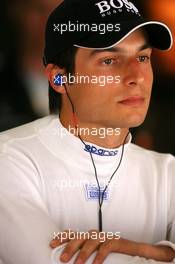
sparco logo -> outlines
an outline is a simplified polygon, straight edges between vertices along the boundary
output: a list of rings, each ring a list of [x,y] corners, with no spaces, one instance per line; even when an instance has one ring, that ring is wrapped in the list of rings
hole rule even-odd
[[[130,11],[139,15],[140,15],[138,10],[134,5],[134,4],[126,0],[110,0],[106,1],[102,1],[95,4],[96,5],[97,5],[100,11],[100,14],[102,14],[102,16],[105,16],[105,13],[108,13],[109,16],[111,13],[111,8],[115,9],[114,10],[113,13],[117,13],[117,11],[122,12],[122,8],[125,7],[126,7],[127,11],[130,12]]]

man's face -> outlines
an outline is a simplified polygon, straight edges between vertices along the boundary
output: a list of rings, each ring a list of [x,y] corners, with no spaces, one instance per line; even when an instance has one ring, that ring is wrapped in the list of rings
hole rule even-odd
[[[144,34],[140,29],[131,34],[123,41],[109,50],[98,51],[90,49],[78,49],[75,60],[75,71],[74,75],[83,76],[107,76],[114,76],[120,76],[120,82],[117,84],[115,80],[111,83],[111,81],[104,86],[100,86],[100,83],[76,83],[72,85],[68,85],[68,90],[73,102],[78,118],[81,122],[97,126],[110,127],[114,128],[118,127],[123,128],[135,127],[140,125],[144,121],[149,105],[151,93],[153,78],[152,68],[150,60],[152,50],[146,41]]]

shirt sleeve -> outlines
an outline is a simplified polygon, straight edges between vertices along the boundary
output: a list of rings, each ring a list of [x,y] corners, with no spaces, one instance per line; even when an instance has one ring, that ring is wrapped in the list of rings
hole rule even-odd
[[[175,249],[175,164],[174,158],[173,156],[173,160],[174,162],[171,163],[169,167],[168,180],[168,199],[169,203],[168,220],[168,233],[167,237],[169,241],[171,241],[174,245],[171,245],[171,247]]]
[[[16,159],[4,154],[0,154],[0,263],[7,264],[51,264],[51,255],[52,251],[49,247],[49,242],[52,238],[54,232],[59,230],[56,225],[49,215],[48,211],[42,197],[42,185],[41,180],[38,175],[39,175],[31,164],[30,160],[26,161],[16,162]]]
[[[174,157],[170,155],[171,158],[170,158],[168,166],[167,174],[167,206],[168,210],[167,215],[168,219],[167,234],[167,240],[161,241],[155,244],[158,245],[163,245],[171,247],[174,251],[175,249],[175,190],[175,161]]]

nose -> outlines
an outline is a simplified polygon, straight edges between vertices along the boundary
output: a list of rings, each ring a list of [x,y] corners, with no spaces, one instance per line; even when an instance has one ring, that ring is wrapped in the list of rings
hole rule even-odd
[[[132,61],[126,65],[125,74],[123,80],[125,85],[128,86],[137,86],[141,85],[144,81],[144,74],[143,69],[142,69],[140,64],[138,63],[140,62],[133,60],[135,61]]]

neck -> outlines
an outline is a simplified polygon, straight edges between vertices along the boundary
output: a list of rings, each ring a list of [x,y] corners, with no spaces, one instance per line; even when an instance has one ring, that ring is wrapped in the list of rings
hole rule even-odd
[[[63,126],[68,130],[75,136],[78,137],[78,133],[79,135],[83,141],[89,142],[104,148],[117,148],[123,144],[129,131],[129,129],[127,128],[117,129],[119,128],[109,128],[106,126],[98,124],[92,123],[94,124],[78,121],[77,125],[77,129],[75,129],[75,126],[72,114],[66,115],[65,115],[61,112],[60,116],[60,120]]]

